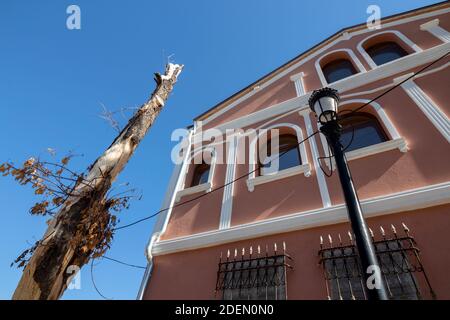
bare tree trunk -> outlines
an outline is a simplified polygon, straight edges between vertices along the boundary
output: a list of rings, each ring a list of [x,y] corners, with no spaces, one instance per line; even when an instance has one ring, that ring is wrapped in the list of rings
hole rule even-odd
[[[183,66],[169,63],[166,67],[165,75],[155,74],[155,79],[157,86],[150,98],[134,115],[129,121],[127,125],[116,138],[108,149],[94,163],[91,167],[84,183],[75,185],[74,195],[64,203],[57,215],[50,223],[41,243],[35,250],[24,271],[20,281],[13,295],[13,299],[57,299],[61,297],[67,286],[67,279],[72,275],[66,273],[67,267],[73,265],[81,267],[89,261],[91,252],[82,253],[70,242],[79,224],[83,223],[83,219],[90,210],[103,200],[112,183],[123,169],[159,113],[173,88],[178,76],[182,70]]]

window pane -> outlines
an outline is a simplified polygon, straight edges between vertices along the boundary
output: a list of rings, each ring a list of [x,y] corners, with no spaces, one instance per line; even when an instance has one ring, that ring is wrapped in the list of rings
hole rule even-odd
[[[296,166],[300,164],[301,164],[298,148],[294,147],[296,148],[291,149],[284,154],[280,159],[279,157],[279,170],[282,170]]]
[[[367,116],[353,117],[344,118],[341,122],[343,129],[341,138],[341,142],[344,147],[348,147],[346,150],[347,152],[372,145],[380,143],[388,140],[385,135],[377,120],[368,114]],[[351,145],[349,147],[348,145],[351,141]],[[351,140],[353,134],[353,140]]]
[[[377,65],[381,65],[386,63],[397,59],[407,55],[407,52],[401,47],[397,44],[393,42],[387,42],[378,44],[371,47],[366,50],[369,55],[370,55],[372,59]]]
[[[297,166],[302,164],[299,151],[298,143],[296,137],[292,135],[281,135],[279,138],[279,152],[275,153],[274,155],[270,155],[270,159],[278,159],[278,169],[275,166],[276,161],[271,161],[264,163],[266,161],[262,161],[260,166],[261,170],[260,174],[270,174],[282,170]],[[271,143],[270,140],[267,146],[269,154],[271,153]],[[271,168],[272,162],[275,162],[273,168]],[[283,155],[280,157],[281,153]]]
[[[202,184],[207,182],[208,181],[209,171],[209,166],[207,169],[200,174],[199,179],[199,183],[197,184]]]
[[[191,187],[195,186],[208,182],[208,180],[210,169],[210,165],[203,163],[204,164],[197,165],[195,169],[192,182]]]
[[[350,76],[357,73],[351,62],[348,60],[343,59],[331,62],[324,66],[323,71],[323,72],[328,83],[331,83],[342,79]]]

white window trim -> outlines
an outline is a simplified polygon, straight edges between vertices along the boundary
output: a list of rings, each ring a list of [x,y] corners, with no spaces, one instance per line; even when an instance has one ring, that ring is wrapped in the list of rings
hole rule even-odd
[[[373,70],[374,69],[379,67],[373,60],[363,47],[364,43],[368,40],[374,37],[376,37],[382,34],[385,34],[390,33],[394,34],[414,51],[417,52],[422,52],[423,50],[416,44],[407,37],[404,34],[397,30],[386,30],[388,31],[384,31],[373,34],[367,37],[360,41],[357,45],[357,49],[359,52],[364,58]],[[383,65],[383,66],[394,62],[398,60],[399,59],[397,59],[384,64]]]
[[[180,202],[181,198],[187,195],[190,195],[198,193],[210,192],[213,187],[213,178],[216,165],[216,160],[217,156],[216,153],[215,148],[207,148],[209,147],[196,151],[188,160],[187,164],[188,163],[190,167],[189,169],[192,170],[195,168],[196,164],[191,164],[191,160],[198,154],[206,151],[211,150],[211,155],[212,153],[211,160],[210,169],[207,182],[196,186],[190,187],[185,188],[177,192],[175,202]],[[187,170],[184,175],[183,180],[184,187],[186,183],[186,177],[189,170]]]
[[[341,94],[356,88],[360,88],[368,84],[393,76],[406,72],[414,68],[433,61],[441,57],[450,50],[450,43],[444,43],[425,50],[419,53],[414,53],[393,61],[392,64],[388,63],[377,68],[361,74],[359,73],[351,77],[343,79],[330,85],[330,87],[337,89]],[[308,100],[311,93],[306,93],[305,95],[286,100],[271,106],[266,106],[252,113],[233,119],[226,121],[214,127],[224,132],[228,129],[244,128],[284,114],[294,110],[302,110],[308,108]]]
[[[358,159],[380,153],[396,149],[399,149],[403,153],[408,152],[408,146],[406,140],[402,137],[400,135],[395,127],[381,106],[376,102],[371,102],[370,105],[376,112],[379,120],[385,127],[389,136],[390,140],[369,146],[350,151],[345,153],[348,161]],[[340,103],[340,106],[351,104],[359,103],[363,104],[368,102],[371,100],[363,99],[353,99]],[[327,141],[323,134],[320,134],[322,145],[324,152],[327,157],[330,155]],[[332,164],[334,170],[336,168],[334,158],[331,162],[326,160],[326,164],[330,169]]]
[[[248,191],[253,192],[256,185],[289,177],[294,175],[304,173],[305,177],[309,177],[311,174],[311,166],[308,159],[304,143],[299,144],[299,149],[302,163],[301,165],[281,170],[276,173],[257,177],[255,172],[256,168],[257,147],[258,139],[265,132],[261,132],[250,142],[249,153],[249,172],[251,172],[247,181]],[[298,142],[303,141],[303,136],[301,128],[297,125],[290,123],[278,123],[263,129],[267,131],[273,129],[287,127],[295,130]]]
[[[211,191],[212,187],[212,184],[209,182],[207,182],[202,184],[184,189],[177,192],[176,198],[176,202],[179,202],[183,196],[199,193],[202,193]]]
[[[429,32],[434,36],[441,40],[441,41],[445,43],[450,42],[450,32],[439,26],[440,21],[437,17],[437,19],[432,20],[420,25],[420,30]]]
[[[315,67],[321,82],[323,86],[327,86],[329,84],[327,81],[322,69],[321,62],[323,59],[337,52],[344,52],[348,54],[349,55],[349,59],[352,63],[352,64],[356,66],[359,71],[355,74],[337,81],[333,82],[333,84],[337,83],[342,80],[350,78],[356,75],[356,74],[363,73],[367,71],[361,62],[357,57],[352,50],[348,49],[339,49],[328,52],[324,55],[315,61]]]
[[[309,163],[293,167],[278,171],[277,173],[269,174],[264,175],[255,177],[247,180],[247,184],[249,191],[253,191],[255,186],[266,183],[282,179],[296,175],[304,173],[308,178],[310,175],[311,167]]]

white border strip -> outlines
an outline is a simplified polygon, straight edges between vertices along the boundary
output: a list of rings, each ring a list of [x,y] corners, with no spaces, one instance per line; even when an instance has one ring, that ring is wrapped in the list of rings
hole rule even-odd
[[[340,223],[348,221],[346,209],[343,204],[328,208],[324,208],[297,213],[241,225],[232,227],[227,229],[210,231],[189,236],[161,241],[154,244],[152,252],[154,256],[161,255],[183,251],[209,247],[227,243],[304,229]],[[450,181],[444,183],[438,184],[365,200],[361,202],[362,207],[365,217],[371,217],[385,215],[413,210],[450,203]]]
[[[233,195],[235,183],[232,182],[235,180],[236,168],[237,147],[240,140],[234,135],[230,140],[228,146],[228,151],[226,171],[225,186],[224,188],[222,202],[220,218],[219,229],[224,229],[229,228],[231,224],[231,220],[233,203]]]

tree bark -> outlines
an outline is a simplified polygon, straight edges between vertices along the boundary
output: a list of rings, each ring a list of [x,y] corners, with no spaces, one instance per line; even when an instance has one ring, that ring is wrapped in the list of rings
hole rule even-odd
[[[70,197],[62,206],[56,217],[52,219],[40,245],[35,250],[25,269],[18,285],[13,295],[12,299],[38,300],[51,300],[60,298],[67,287],[67,280],[72,275],[66,273],[67,267],[73,265],[81,267],[89,261],[90,254],[80,254],[70,242],[82,220],[84,215],[88,213],[90,209],[103,200],[112,183],[123,169],[139,144],[146,134],[164,105],[175,84],[183,66],[169,63],[166,67],[165,75],[155,74],[156,87],[148,101],[136,112],[110,146],[91,166],[84,183],[77,184],[74,189],[75,196]]]

